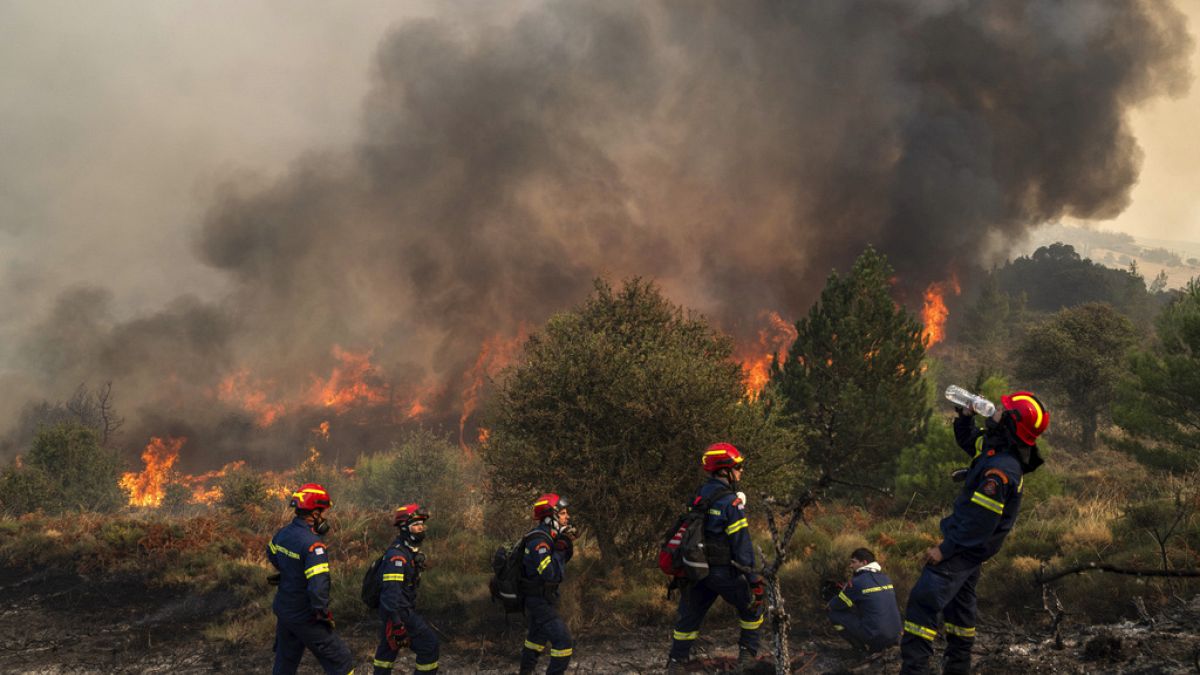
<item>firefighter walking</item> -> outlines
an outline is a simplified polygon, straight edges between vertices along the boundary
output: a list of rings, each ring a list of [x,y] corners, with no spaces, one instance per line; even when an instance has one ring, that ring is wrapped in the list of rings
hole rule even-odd
[[[393,524],[398,530],[398,535],[384,554],[379,570],[380,578],[379,609],[382,622],[380,641],[373,660],[374,675],[389,675],[401,648],[409,646],[415,654],[414,673],[433,673],[438,671],[439,643],[436,635],[420,614],[415,611],[416,594],[425,565],[425,554],[420,551],[429,517],[428,511],[417,503],[400,506],[395,512]]]
[[[329,548],[321,539],[330,530],[323,513],[333,506],[328,492],[319,484],[308,483],[293,494],[289,503],[294,510],[295,518],[275,534],[268,546],[268,560],[279,573],[270,579],[279,584],[272,606],[277,619],[273,675],[290,675],[296,673],[306,648],[315,656],[327,675],[346,675],[353,672],[354,661],[349,648],[334,632],[334,619],[329,609],[330,595]]]
[[[550,658],[546,673],[552,675],[566,672],[573,652],[572,638],[557,608],[559,596],[558,589],[564,578],[565,565],[573,555],[573,529],[569,526],[570,517],[567,500],[549,492],[538,498],[533,505],[533,519],[539,524],[523,538],[524,546],[520,586],[528,629],[521,656],[520,675],[529,675],[534,673],[539,657],[548,649]]]
[[[709,507],[704,518],[704,542],[709,568],[708,574],[704,579],[683,588],[667,664],[667,673],[683,673],[705,615],[718,596],[736,608],[740,626],[738,666],[745,669],[755,661],[759,646],[759,629],[763,620],[764,581],[753,571],[755,559],[748,530],[744,500],[736,491],[744,469],[742,453],[730,443],[717,443],[707,448],[702,457],[702,466],[710,477],[700,488],[693,504],[708,501]]]
[[[946,644],[942,673],[969,673],[971,662],[971,651],[976,633],[976,588],[982,563],[996,554],[1017,519],[1022,497],[1023,477],[1042,464],[1035,441],[1049,427],[1049,413],[1036,397],[1024,391],[1002,397],[1003,408],[985,420],[983,431],[975,425],[973,411],[959,407],[954,429],[957,443],[972,457],[963,488],[954,503],[952,513],[941,521],[942,542],[926,551],[927,563],[908,600],[901,645],[902,675],[927,674],[939,625],[939,614],[943,615]]]

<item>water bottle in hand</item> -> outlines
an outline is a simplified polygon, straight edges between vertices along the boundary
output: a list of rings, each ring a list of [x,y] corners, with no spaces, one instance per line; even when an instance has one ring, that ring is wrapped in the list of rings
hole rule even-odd
[[[956,385],[950,385],[945,392],[946,398],[954,404],[970,410],[986,417],[993,415],[995,408],[994,404],[985,398],[967,391]]]

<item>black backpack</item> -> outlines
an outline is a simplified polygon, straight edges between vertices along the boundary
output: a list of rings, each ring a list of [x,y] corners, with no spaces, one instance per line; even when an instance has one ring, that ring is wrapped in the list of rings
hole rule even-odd
[[[509,548],[501,546],[497,548],[493,555],[492,565],[494,574],[489,583],[489,588],[493,601],[499,601],[507,613],[522,612],[524,605],[524,595],[522,591],[522,566],[525,546],[531,539],[538,536],[549,537],[539,530],[533,530],[525,535]]]
[[[374,561],[368,568],[362,580],[361,593],[361,599],[370,609],[377,609],[380,604],[380,598],[382,587],[382,578],[381,569],[386,553]]]
[[[703,527],[706,514],[712,504],[726,496],[737,493],[728,489],[721,489],[705,499],[698,500],[683,514],[677,520],[664,536],[658,559],[658,567],[672,579],[672,587],[683,581],[698,582],[708,576],[710,555],[706,547]]]

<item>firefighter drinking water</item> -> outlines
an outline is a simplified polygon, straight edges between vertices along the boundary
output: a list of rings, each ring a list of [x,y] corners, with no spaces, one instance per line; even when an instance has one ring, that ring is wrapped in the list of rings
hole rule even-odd
[[[321,539],[330,530],[323,513],[333,506],[328,492],[319,484],[310,483],[304,485],[291,496],[290,505],[294,510],[295,518],[275,534],[268,546],[268,560],[279,573],[270,578],[278,587],[272,606],[277,619],[273,675],[288,675],[296,673],[306,648],[313,653],[327,675],[345,675],[353,672],[354,661],[349,648],[334,632],[334,619],[329,609],[330,597],[329,548]]]
[[[763,620],[764,587],[762,578],[753,571],[755,559],[748,530],[744,499],[736,490],[744,469],[742,453],[730,443],[718,443],[707,447],[700,462],[710,477],[700,488],[692,504],[708,501],[708,507],[704,516],[704,545],[709,569],[705,578],[683,587],[667,665],[667,673],[683,673],[704,617],[716,599],[721,597],[735,608],[739,616],[740,632],[738,666],[743,669],[753,665],[759,646],[759,629]]]
[[[414,673],[433,673],[438,671],[439,643],[435,633],[415,609],[416,596],[421,574],[425,567],[425,554],[419,550],[425,537],[426,522],[429,518],[429,512],[417,503],[400,506],[394,514],[393,523],[399,534],[386,551],[379,566],[379,609],[382,622],[380,641],[373,662],[375,675],[387,675],[391,673],[400,649],[408,645],[416,655]]]
[[[995,554],[1014,525],[1020,509],[1024,476],[1042,464],[1035,441],[1049,426],[1050,416],[1044,405],[1032,394],[1023,391],[1002,397],[1002,408],[986,419],[982,431],[974,423],[974,406],[955,406],[959,414],[954,423],[956,441],[972,458],[961,493],[955,500],[952,513],[941,521],[942,542],[926,551],[926,566],[909,596],[901,645],[902,674],[926,674],[942,616],[947,644],[943,660],[942,673],[966,673],[970,671],[971,651],[976,633],[976,588],[982,563]]]

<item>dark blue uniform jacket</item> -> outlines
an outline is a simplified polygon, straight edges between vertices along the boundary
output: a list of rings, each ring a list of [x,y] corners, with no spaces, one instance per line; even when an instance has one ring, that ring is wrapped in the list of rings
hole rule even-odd
[[[857,618],[857,627],[861,630],[863,639],[870,643],[896,643],[903,627],[892,582],[888,576],[881,571],[874,571],[864,568],[855,572],[849,584],[830,600],[828,607],[834,622],[843,617]],[[838,623],[850,623],[850,621],[842,621]]]
[[[380,609],[382,615],[394,623],[407,623],[416,603],[416,592],[420,579],[420,570],[416,563],[416,552],[409,547],[402,538],[397,538],[385,553],[383,563],[378,570],[381,576]]]
[[[706,545],[711,551],[719,547],[712,547],[712,542],[721,542],[728,547],[729,560],[743,571],[752,569],[756,561],[749,533],[744,504],[734,492],[723,496],[712,502],[705,516],[704,528]],[[727,483],[713,476],[701,486],[697,499],[705,499],[723,490],[731,490]],[[749,573],[746,577],[752,582],[757,579],[757,574]],[[710,560],[710,564],[731,564],[718,560]]]
[[[317,610],[327,610],[329,606],[330,584],[328,549],[303,519],[298,517],[277,532],[268,545],[268,559],[281,575],[273,606],[274,613],[283,621],[300,622],[310,621]]]
[[[1015,524],[1020,508],[1023,484],[1023,472],[1016,445],[1002,427],[990,425],[986,432],[977,428],[972,417],[958,416],[954,422],[955,439],[962,449],[973,457],[962,491],[955,500],[952,513],[941,521],[940,526],[944,540],[940,547],[944,558],[959,556],[972,563],[981,563],[996,553]]]
[[[543,585],[553,588],[563,581],[566,562],[570,559],[572,551],[569,545],[565,550],[557,547],[549,525],[542,522],[524,537],[524,551],[522,571],[523,580],[536,586]]]

